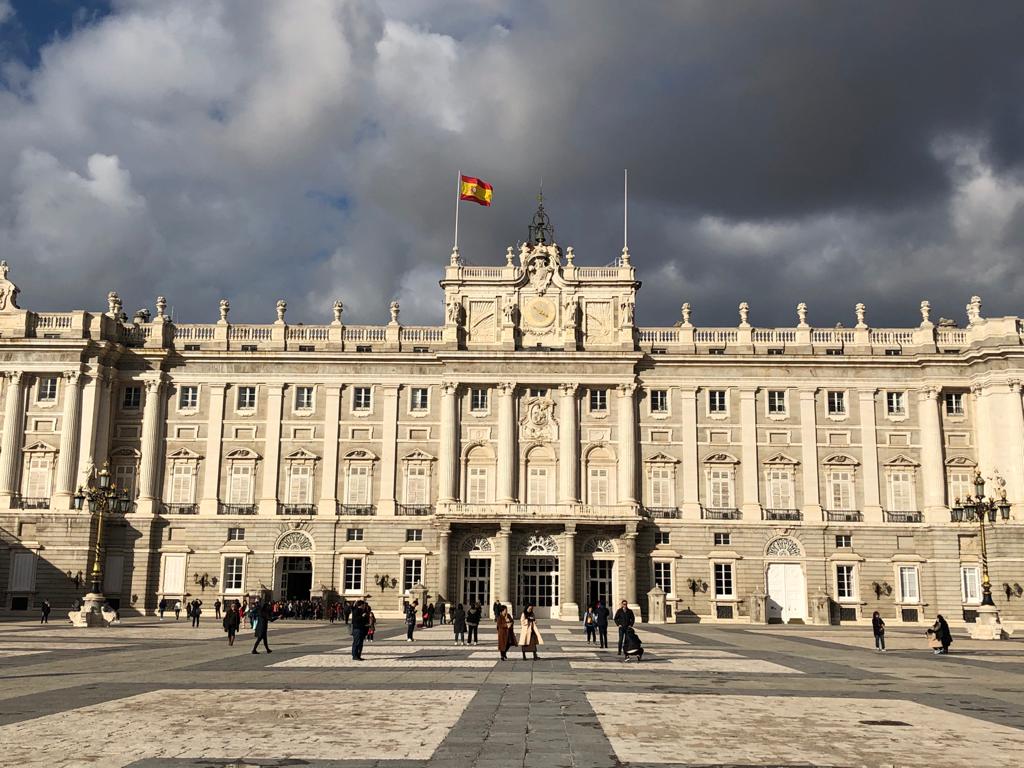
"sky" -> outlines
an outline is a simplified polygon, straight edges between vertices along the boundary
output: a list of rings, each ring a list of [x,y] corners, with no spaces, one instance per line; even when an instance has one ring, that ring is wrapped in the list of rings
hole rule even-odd
[[[502,264],[506,247],[524,240],[540,184],[559,245],[574,247],[578,264],[609,265],[622,249],[622,173],[629,168],[629,248],[640,279],[638,323],[670,327],[688,301],[696,325],[736,325],[738,302],[747,301],[754,326],[794,326],[796,303],[806,301],[812,326],[854,325],[854,304],[864,302],[872,326],[915,326],[923,298],[938,316],[965,321],[964,304],[977,292],[987,316],[1022,314],[1024,220],[1024,2],[726,0],[622,3],[616,0],[480,0],[470,3],[413,0],[0,0],[0,249],[27,309],[104,309],[107,290],[118,291],[129,314],[163,294],[181,322],[213,322],[225,296],[237,322],[272,322],[277,299],[287,300],[289,322],[329,322],[333,300],[343,299],[347,323],[383,323],[397,297],[405,324],[441,322],[440,278],[452,245],[457,171],[494,184],[494,206],[462,205],[458,244],[467,264]]]

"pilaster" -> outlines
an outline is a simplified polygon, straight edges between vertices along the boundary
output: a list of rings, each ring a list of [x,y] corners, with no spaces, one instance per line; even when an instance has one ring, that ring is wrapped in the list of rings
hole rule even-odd
[[[939,523],[948,521],[948,509],[945,504],[945,473],[943,463],[942,433],[939,412],[939,387],[923,387],[918,392],[918,397],[921,449],[921,466],[923,486],[923,513],[926,522]]]
[[[318,510],[321,515],[334,514],[337,507],[337,487],[339,446],[341,387],[334,385],[326,387],[325,400],[325,414],[322,477]]]
[[[6,382],[5,393],[4,429],[0,451],[0,509],[10,509],[17,492],[21,452],[24,430],[24,373],[20,371],[11,371],[4,374]]]
[[[575,524],[566,524],[563,536],[563,562],[560,569],[562,585],[562,601],[560,609],[561,619],[571,621],[579,621],[579,607],[576,597],[576,566],[575,545],[577,529]]]
[[[260,515],[277,516],[278,496],[280,466],[281,427],[284,386],[280,384],[269,384],[267,388],[267,401],[266,434],[263,465],[262,490],[259,505]]]
[[[400,385],[385,385],[380,388],[383,394],[382,409],[382,445],[381,478],[377,508],[378,516],[395,516],[396,500],[397,439],[398,435],[399,401]]]
[[[515,417],[515,382],[502,382],[497,385],[498,395],[498,443],[496,500],[500,503],[510,503],[515,501],[516,428]]]
[[[458,383],[446,382],[441,385],[441,407],[440,444],[438,462],[439,480],[438,499],[440,503],[452,503],[457,500],[458,440],[458,422],[457,403]]]
[[[82,401],[79,431],[79,455],[77,473],[77,483],[81,485],[81,479],[86,476],[95,463],[95,437],[100,406],[100,397],[103,397],[99,367],[91,372],[82,388]]]
[[[861,430],[863,489],[863,501],[862,510],[865,522],[874,523],[883,523],[880,499],[875,399],[876,389],[858,389]]]
[[[579,502],[579,489],[578,473],[580,464],[576,398],[577,384],[567,383],[559,386],[560,393],[559,410],[560,425],[559,423],[560,453],[559,461],[560,477],[558,497],[560,504],[570,504]]]
[[[682,514],[685,519],[695,520],[700,519],[701,507],[699,496],[699,469],[697,415],[697,405],[698,389],[691,387],[680,389],[681,404],[680,427],[681,431],[682,455],[681,479],[682,483]]]
[[[219,383],[209,384],[210,398],[208,432],[205,461],[203,489],[200,505],[200,513],[214,515],[218,512],[222,449],[223,424],[226,385]]]
[[[624,593],[622,599],[626,600],[630,608],[639,616],[640,609],[637,598],[636,585],[636,541],[637,535],[636,524],[628,524],[620,540],[621,548],[620,563]]]
[[[637,386],[635,382],[628,382],[619,385],[617,389],[618,397],[618,448],[619,452],[618,463],[618,500],[620,504],[636,504],[636,447],[637,441],[635,395]]]
[[[756,388],[742,388],[740,392],[742,497],[742,511],[745,518],[752,520],[759,519],[761,512],[761,506],[759,500],[759,479],[760,469],[758,463],[756,414]]]
[[[161,468],[163,464],[163,446],[164,442],[162,438],[163,412],[162,380],[158,378],[144,381],[145,391],[139,481],[139,496],[136,510],[141,513],[154,514],[160,496],[159,479],[162,475]]]
[[[816,404],[816,388],[800,390],[799,395],[800,410],[801,452],[803,487],[803,500],[802,513],[805,521],[816,521],[822,519],[822,509],[820,501],[819,471],[817,445]]]
[[[496,533],[497,549],[498,558],[496,563],[495,586],[498,601],[506,605],[511,605],[509,590],[510,584],[510,571],[511,567],[510,552],[511,524],[503,523]]]
[[[438,547],[438,579],[437,596],[443,596],[449,602],[455,602],[450,599],[449,569],[450,549],[450,530],[446,525],[439,530]]]
[[[75,489],[80,429],[79,424],[82,391],[80,385],[81,373],[75,369],[63,372],[64,388],[64,404],[61,423],[61,433],[54,494],[51,505],[54,509],[69,510],[72,506],[72,499]]]

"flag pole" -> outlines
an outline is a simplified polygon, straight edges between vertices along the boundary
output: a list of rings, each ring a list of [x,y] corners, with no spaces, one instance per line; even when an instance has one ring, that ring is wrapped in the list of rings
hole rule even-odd
[[[459,211],[459,204],[461,192],[461,170],[459,170],[457,174],[457,188],[455,212],[455,221],[454,244],[454,251],[458,252],[458,233]]]
[[[623,224],[624,228],[623,234],[624,240],[624,250],[628,248],[628,169],[624,169],[624,220]]]

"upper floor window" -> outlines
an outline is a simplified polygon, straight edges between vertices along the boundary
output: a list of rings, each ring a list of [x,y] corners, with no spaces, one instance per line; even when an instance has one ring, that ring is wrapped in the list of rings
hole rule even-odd
[[[233,505],[248,505],[253,503],[254,462],[236,462],[231,464],[229,472],[228,493],[227,503]]]
[[[548,490],[549,482],[548,467],[529,466],[528,469],[527,488],[526,499],[528,504],[544,504],[548,503]]]
[[[846,403],[844,391],[829,391],[827,394],[828,415],[846,415]]]
[[[731,469],[710,469],[708,475],[710,507],[716,509],[729,509],[733,507],[733,475]]]
[[[727,532],[716,532],[713,537],[714,545],[717,546],[729,546],[731,543],[731,534]]]
[[[545,397],[549,391],[546,388],[529,388],[529,397]]]
[[[37,389],[37,402],[52,402],[56,400],[57,396],[57,377],[43,377],[38,380]]]
[[[841,548],[845,549],[852,548],[852,536],[849,534],[837,534],[835,537],[835,544],[836,548]]]
[[[650,409],[651,413],[662,414],[667,413],[669,409],[668,402],[668,391],[659,389],[657,390],[651,390],[650,397]]]
[[[767,471],[767,484],[768,506],[773,509],[790,509],[794,508],[792,474],[789,469],[773,468]]]
[[[914,476],[912,472],[906,471],[894,471],[889,474],[890,511],[915,511],[914,502]]]
[[[410,395],[410,410],[417,412],[424,412],[428,410],[429,402],[429,390],[426,388],[412,388]]]
[[[670,532],[666,531],[657,531],[655,534],[655,543],[658,545],[670,545]]]
[[[886,393],[886,403],[887,415],[892,416],[906,416],[906,410],[905,393],[901,392],[893,392],[891,391]]]
[[[180,462],[172,465],[170,489],[168,503],[175,505],[185,505],[194,503],[195,498],[195,487],[193,467],[189,463]]]
[[[972,473],[968,470],[951,470],[948,475],[948,503],[950,507],[958,500],[963,501],[974,495],[974,486]]]
[[[775,415],[785,415],[787,411],[786,404],[786,392],[783,390],[769,390],[767,393],[767,413]]]
[[[288,505],[308,505],[312,503],[312,490],[313,468],[310,463],[292,463],[288,469],[286,493],[286,497]]]
[[[314,409],[314,388],[311,386],[298,386],[295,391],[295,410],[300,411],[307,411]]]
[[[829,487],[830,509],[840,511],[849,511],[855,509],[854,502],[854,485],[852,472],[848,470],[833,470],[829,475]]]
[[[237,410],[252,410],[256,408],[256,386],[241,386],[238,388],[237,403]]]
[[[348,528],[346,531],[346,541],[362,541],[364,538],[364,532],[362,528]]]
[[[609,503],[609,489],[610,481],[609,474],[609,469],[605,467],[590,467],[588,471],[588,503],[595,505],[605,505]]]
[[[423,529],[406,529],[406,535],[405,540],[408,542],[419,542],[423,540]]]
[[[198,408],[199,396],[199,388],[195,385],[183,385],[179,391],[179,410],[193,410]]]
[[[117,489],[127,491],[130,499],[134,500],[136,496],[136,468],[134,463],[118,463],[113,466],[114,474],[114,484]]]
[[[710,390],[708,393],[708,412],[714,414],[728,413],[728,409],[727,394],[725,390]]]
[[[945,411],[948,416],[964,416],[963,393],[945,393],[944,399],[945,403]]]
[[[488,501],[489,487],[489,470],[485,467],[474,467],[470,466],[468,470],[467,483],[467,496],[466,501],[469,503],[485,503]]]
[[[230,541],[240,541],[245,540],[245,529],[241,527],[228,527],[227,540]]]
[[[656,508],[666,508],[674,506],[672,498],[671,487],[672,473],[670,468],[663,466],[660,467],[656,466],[651,468],[650,473],[650,506]]]
[[[364,464],[357,464],[349,467],[347,476],[346,495],[346,503],[350,505],[365,505],[370,503],[370,489],[371,467]]]
[[[361,386],[353,388],[353,410],[360,411],[367,411],[371,410],[372,403],[371,394],[371,387]]]
[[[131,385],[124,388],[123,393],[122,408],[126,410],[135,410],[141,408],[142,394],[142,386]]]
[[[477,388],[475,387],[470,389],[470,409],[474,412],[483,412],[488,410],[488,390],[484,388]]]
[[[405,500],[407,505],[425,505],[429,503],[428,467],[420,464],[411,464],[407,467],[406,474],[406,491]]]
[[[607,389],[591,389],[589,392],[589,406],[591,412],[606,412],[608,407],[607,394]]]

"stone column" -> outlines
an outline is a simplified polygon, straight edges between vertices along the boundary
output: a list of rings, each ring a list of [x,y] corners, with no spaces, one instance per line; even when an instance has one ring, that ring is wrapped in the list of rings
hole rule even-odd
[[[163,441],[162,436],[163,413],[162,380],[145,380],[145,398],[143,416],[142,441],[137,509],[141,513],[152,514],[156,512],[156,506],[160,498],[160,479],[162,475],[163,457]]]
[[[455,502],[458,498],[458,429],[457,396],[458,384],[450,382],[441,384],[440,442],[438,462],[439,480],[438,501],[443,504]]]
[[[100,408],[100,399],[103,395],[98,365],[88,377],[83,387],[79,434],[79,455],[75,486],[81,485],[83,479],[94,465],[95,461],[95,438]]]
[[[337,478],[338,472],[341,388],[337,386],[327,386],[326,391],[322,478],[318,510],[321,515],[334,515],[337,507]]]
[[[18,371],[4,373],[6,380],[5,405],[2,444],[0,444],[0,508],[10,509],[14,498],[17,494],[23,436],[24,374]]]
[[[114,415],[116,411],[116,399],[118,392],[118,382],[116,369],[111,368],[101,368],[99,373],[100,383],[98,394],[99,405],[95,435],[93,437],[93,454],[95,458],[95,463],[101,465],[108,458],[111,440],[111,429]]]
[[[438,581],[437,594],[445,597],[446,602],[453,603],[450,593],[449,572],[450,544],[450,528],[444,527],[439,530],[438,563]]]
[[[210,396],[210,405],[202,498],[200,504],[200,513],[205,514],[216,514],[218,510],[222,447],[223,424],[226,384],[209,384]]]
[[[510,544],[511,530],[510,524],[502,524],[496,534],[497,548],[497,560],[494,564],[496,571],[496,587],[497,599],[507,606],[511,605],[510,594],[510,582],[511,560]]]
[[[879,523],[883,522],[880,500],[880,491],[878,467],[877,436],[875,418],[875,389],[858,390],[860,410],[863,487],[863,501],[862,510],[865,522]]]
[[[560,478],[558,499],[560,504],[573,504],[579,502],[579,448],[576,395],[577,384],[560,384],[559,420],[560,458]],[[570,602],[574,600],[569,592]]]
[[[515,489],[516,440],[515,405],[515,382],[500,382],[497,387],[499,397],[498,414],[498,452],[497,459],[496,500],[500,503],[513,503],[517,496]]]
[[[699,469],[697,411],[697,388],[682,388],[681,392],[681,425],[682,457],[681,475],[682,487],[682,503],[681,508],[684,518],[693,520],[700,519],[701,511],[699,496]]]
[[[758,462],[756,413],[756,388],[743,388],[740,392],[741,440],[742,510],[744,517],[749,520],[760,519],[761,507],[759,500],[759,482],[760,468]]]
[[[64,397],[54,496],[51,506],[55,509],[68,510],[72,508],[72,498],[76,489],[75,485],[77,468],[80,428],[81,397],[82,391],[79,385],[81,375],[79,371],[64,371]]]
[[[618,385],[618,500],[620,504],[636,504],[636,447],[637,443],[636,412],[634,395],[637,387],[635,381]]]
[[[820,500],[819,468],[817,444],[816,407],[816,388],[800,390],[799,394],[800,404],[801,450],[803,489],[803,501],[802,512],[805,521],[817,521],[823,518]]]
[[[561,619],[574,622],[579,620],[579,607],[576,597],[576,559],[575,555],[576,525],[571,523],[565,525],[563,540],[563,563],[561,567]]]
[[[1018,380],[1009,380],[1008,391],[1005,397],[1004,411],[1002,420],[1005,426],[1004,448],[1009,456],[1017,458],[1007,464],[1005,478],[1007,482],[1007,497],[1014,506],[1014,511],[1019,512],[1024,504],[1024,464],[1021,459],[1024,455],[1024,403],[1022,403],[1022,383]]]
[[[637,532],[635,523],[629,523],[620,541],[621,545],[621,552],[619,560],[622,571],[622,580],[624,593],[621,599],[625,599],[636,614],[639,620],[640,614],[640,608],[637,600],[636,577],[636,544]]]
[[[921,450],[921,470],[923,486],[923,514],[926,522],[935,523],[949,522],[948,509],[945,504],[945,474],[943,458],[942,432],[939,411],[939,387],[924,387],[918,391],[918,396]]]
[[[266,435],[263,462],[262,490],[259,503],[259,511],[261,515],[276,516],[278,507],[278,494],[280,471],[281,424],[284,386],[280,384],[268,384],[267,389]]]
[[[383,393],[381,477],[377,510],[379,516],[394,516],[396,508],[396,493],[397,447],[400,385],[385,385],[381,388]]]

